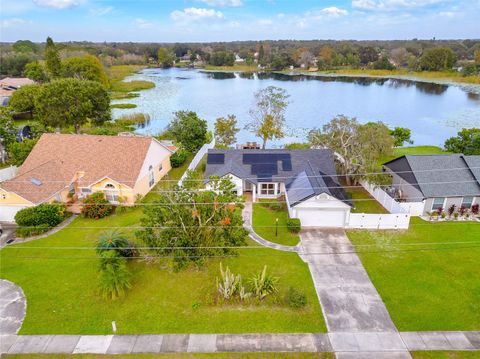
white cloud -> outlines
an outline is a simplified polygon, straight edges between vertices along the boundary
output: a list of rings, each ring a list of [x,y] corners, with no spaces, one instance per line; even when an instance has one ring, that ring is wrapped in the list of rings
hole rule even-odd
[[[257,21],[257,24],[261,26],[271,26],[273,24],[272,20],[268,19],[261,19]]]
[[[328,7],[321,10],[321,12],[330,16],[335,17],[344,16],[348,14],[348,12],[347,10],[338,8],[334,6],[330,7]]]
[[[386,11],[417,8],[443,3],[447,0],[352,0],[352,7],[356,9],[365,10],[381,10]]]
[[[149,21],[142,18],[136,18],[133,23],[139,28],[143,29],[150,28],[153,26],[153,23]]]
[[[8,19],[5,19],[0,22],[1,27],[4,28],[13,28],[26,24],[27,22],[26,20],[19,18],[12,18]]]
[[[190,8],[186,8],[182,11],[176,10],[171,13],[171,17],[174,21],[181,22],[199,21],[207,19],[223,19],[225,15],[221,12],[213,9],[197,8],[192,7]]]
[[[97,8],[93,8],[89,10],[89,13],[94,16],[102,16],[112,12],[114,9],[114,7],[112,6],[107,6],[109,7]]]
[[[33,0],[35,4],[39,5],[39,6],[57,9],[66,9],[74,7],[79,5],[83,3],[85,1],[81,0]]]
[[[198,0],[198,1],[214,7],[216,6],[219,7],[238,7],[243,5],[242,0]]]

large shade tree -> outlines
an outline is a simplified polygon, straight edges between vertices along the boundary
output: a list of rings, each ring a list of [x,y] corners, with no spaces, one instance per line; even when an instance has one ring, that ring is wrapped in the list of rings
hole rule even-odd
[[[211,178],[211,191],[198,191],[195,187],[188,184],[196,181],[190,180],[185,181],[185,187],[176,187],[171,191],[163,193],[158,200],[144,208],[144,215],[141,220],[142,230],[135,234],[140,239],[158,255],[171,258],[176,269],[184,267],[190,263],[201,265],[210,256],[235,255],[235,247],[245,245],[248,233],[243,227],[241,212],[237,209],[241,206],[239,197],[231,191],[235,188],[233,183],[227,179]]]
[[[71,77],[80,79],[84,80],[88,80],[100,82],[104,87],[108,87],[109,83],[108,77],[105,73],[103,66],[98,58],[92,55],[88,54],[83,57],[74,57],[68,58],[62,61],[62,77]]]
[[[457,133],[457,136],[449,138],[445,142],[445,150],[456,153],[462,153],[466,155],[480,155],[480,128],[475,128],[465,129],[465,128]]]
[[[233,145],[236,141],[236,135],[240,129],[236,127],[237,123],[236,116],[234,115],[228,115],[227,117],[223,117],[217,118],[214,125],[216,144],[227,148]]]
[[[178,111],[174,113],[174,118],[169,125],[168,130],[181,145],[189,152],[195,152],[207,141],[207,122],[199,117],[194,111]]]
[[[110,106],[110,99],[108,93],[100,83],[93,81],[87,81],[71,78],[59,79],[43,85],[35,99],[35,110],[39,119],[47,126],[65,128],[70,126],[74,127],[76,134],[80,133],[81,126],[89,121],[93,124],[98,125],[103,123],[111,119]]]
[[[268,140],[277,139],[282,139],[285,135],[285,111],[287,107],[289,95],[284,89],[273,86],[270,86],[255,93],[255,103],[249,112],[252,120],[245,128],[249,130],[262,139],[262,148],[265,149]]]
[[[375,173],[379,171],[378,161],[381,157],[391,155],[394,147],[394,139],[390,134],[389,128],[381,122],[361,124],[355,118],[339,115],[323,126],[322,129],[315,129],[311,130],[308,136],[309,141],[312,146],[318,148],[328,148],[335,152],[340,166],[341,172],[345,177],[348,186],[363,178],[368,177],[373,180],[378,180],[375,175],[365,175]]]

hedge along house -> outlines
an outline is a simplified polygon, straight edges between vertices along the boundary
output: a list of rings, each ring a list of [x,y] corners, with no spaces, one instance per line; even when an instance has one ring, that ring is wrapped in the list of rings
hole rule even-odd
[[[453,205],[458,209],[463,206],[469,210],[474,204],[480,204],[480,155],[467,156],[460,154],[452,154],[450,155],[406,155],[383,164],[384,170],[392,176],[393,197],[402,205],[409,207],[411,215],[424,215],[441,208],[445,211]]]
[[[93,192],[103,192],[110,203],[132,205],[138,197],[147,194],[154,186],[170,169],[170,156],[175,151],[174,147],[163,144],[152,137],[131,136],[104,136],[57,134],[43,134],[13,179],[0,183],[0,221],[13,221],[16,213],[22,208],[55,201],[64,202],[81,200]]]
[[[208,189],[208,179],[212,176],[225,177],[230,178],[235,185],[235,190],[238,195],[251,194],[253,201],[259,199],[274,200],[284,196],[287,203],[289,213],[291,218],[300,218],[303,227],[346,227],[352,206],[337,178],[332,150],[324,149],[294,150],[264,150],[249,149],[245,150],[208,150],[205,174]]]

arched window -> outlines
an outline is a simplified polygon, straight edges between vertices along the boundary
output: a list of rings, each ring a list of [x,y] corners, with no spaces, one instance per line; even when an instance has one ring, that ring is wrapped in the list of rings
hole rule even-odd
[[[110,202],[114,203],[118,202],[118,195],[119,195],[118,191],[114,185],[110,183],[107,183],[104,188],[105,188],[104,192],[107,200]]]
[[[153,167],[151,164],[149,167],[149,187],[152,187],[153,186],[155,182],[155,178],[154,174]]]
[[[109,183],[108,182],[105,186],[106,189],[115,189],[115,186],[113,184]]]

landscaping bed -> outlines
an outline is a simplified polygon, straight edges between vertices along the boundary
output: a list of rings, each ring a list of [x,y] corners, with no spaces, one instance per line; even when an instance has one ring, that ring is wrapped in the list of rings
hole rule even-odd
[[[480,224],[471,222],[447,222],[431,223],[412,217],[409,231],[347,231],[348,235],[355,247],[370,277],[385,303],[394,322],[400,331],[461,330],[480,330],[480,282],[479,278],[480,248]]]
[[[287,221],[289,217],[288,211],[285,203],[277,202],[274,198],[253,203],[252,225],[254,230],[258,235],[271,242],[286,245],[293,246],[297,245],[300,239],[298,234],[290,231],[287,227]],[[278,217],[278,227],[276,233],[276,220]],[[272,202],[276,205],[271,206]]]

